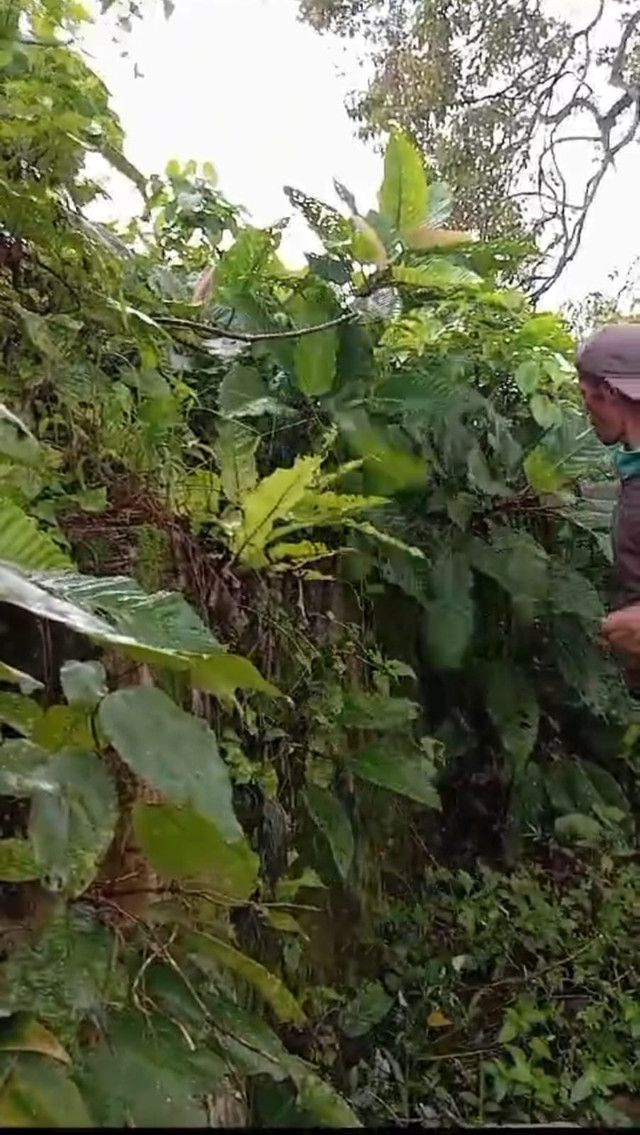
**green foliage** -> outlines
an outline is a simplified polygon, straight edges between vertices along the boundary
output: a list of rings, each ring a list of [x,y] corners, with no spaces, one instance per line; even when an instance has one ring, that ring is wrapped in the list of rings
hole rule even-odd
[[[438,1036],[469,1012],[467,977],[492,986],[534,972],[550,992],[545,966],[561,965],[586,890],[566,901],[536,869],[473,877],[444,871],[437,861],[524,856],[545,841],[552,854],[600,857],[599,883],[612,927],[636,901],[629,865],[621,882],[602,857],[621,856],[634,845],[633,742],[623,743],[630,701],[598,642],[608,509],[577,493],[584,476],[606,478],[602,454],[578,412],[570,374],[571,340],[562,321],[501,286],[505,251],[446,228],[455,195],[431,176],[411,139],[393,131],[377,211],[362,217],[348,188],[336,186],[348,216],[290,188],[288,196],[323,244],[304,269],[290,272],[277,256],[282,226],[260,231],[220,194],[213,168],[175,163],[146,183],[128,163],[104,87],[71,45],[82,15],[70,1],[14,4],[23,20],[10,29],[11,60],[0,61],[0,92],[7,111],[0,128],[0,421],[2,661],[0,665],[0,884],[3,890],[3,958],[0,967],[0,1117],[6,1125],[211,1126],[233,1083],[246,1121],[285,1117],[290,1126],[359,1126],[362,1120],[427,1119],[417,1082],[448,1108],[456,1086],[428,1069],[403,1082],[403,1054],[430,1065]],[[552,1013],[519,999],[488,1025],[492,1057],[481,1089],[464,1081],[454,1117],[544,1115],[594,1102],[615,1079],[634,1086],[625,1039],[612,1057],[556,1053],[553,1074],[534,1012]],[[121,233],[85,219],[100,188],[86,177],[85,156],[96,149],[140,187],[145,212]],[[595,1004],[633,1016],[629,1001],[604,985],[604,953],[584,978],[596,982]],[[419,957],[396,958],[396,927],[402,924]],[[360,1089],[384,1064],[396,1085]],[[370,1049],[386,1029],[392,1037],[388,1059]],[[17,43],[20,28],[57,46]],[[421,899],[402,923],[405,896]]]
[[[155,870],[166,880],[204,879],[213,892],[235,901],[250,899],[258,884],[258,860],[244,840],[226,841],[217,826],[193,808],[175,805],[137,803],[134,812],[134,827],[141,846]]]
[[[498,1122],[534,1124],[570,1121],[579,1126],[623,1124],[624,1095],[638,1093],[638,1075],[634,1055],[638,1026],[634,992],[636,966],[633,923],[638,896],[638,874],[631,862],[602,853],[578,858],[554,848],[557,873],[549,874],[536,863],[505,876],[485,868],[475,873],[438,869],[417,898],[390,908],[379,938],[379,959],[392,1008],[372,1021],[378,1062],[360,1062],[354,1070],[352,1094],[368,1115],[378,1115],[380,1106],[449,1126]],[[358,998],[348,1003],[347,1013],[370,996],[370,986],[363,985]]]
[[[354,853],[354,837],[349,819],[342,805],[332,793],[318,785],[312,783],[307,786],[306,801],[310,815],[319,829],[325,836],[329,844],[336,867],[344,880],[348,876]]]
[[[226,767],[218,752],[215,736],[205,723],[184,712],[163,692],[155,688],[139,687],[119,690],[107,696],[100,705],[99,720],[106,737],[134,772],[177,804],[186,804],[214,824],[226,840],[232,843],[240,838],[242,833],[232,809],[231,786]],[[182,755],[179,764],[175,759],[178,752]]]

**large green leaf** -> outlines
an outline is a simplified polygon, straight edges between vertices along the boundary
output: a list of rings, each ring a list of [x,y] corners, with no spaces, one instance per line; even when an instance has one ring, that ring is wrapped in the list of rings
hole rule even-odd
[[[575,690],[580,699],[596,716],[605,717],[610,714],[614,695],[619,700],[621,691],[619,669],[614,661],[605,656],[599,644],[593,641],[593,637],[578,619],[563,616],[554,618],[551,623],[553,651],[553,658],[564,680],[571,689]],[[632,712],[629,704],[626,713]]]
[[[0,976],[0,1000],[3,1010],[22,1011],[36,1014],[40,1020],[57,1030],[62,1022],[73,1036],[80,1021],[105,1003],[118,1004],[126,995],[129,983],[126,971],[115,958],[113,937],[106,927],[98,921],[87,907],[74,905],[65,909],[49,921],[38,938],[14,951],[3,964]]]
[[[5,1054],[0,1059],[0,1124],[5,1127],[76,1128],[91,1128],[93,1123],[76,1085],[58,1062],[38,1054],[26,1052],[18,1054]]]
[[[205,1099],[215,1093],[226,1072],[221,1059],[206,1046],[196,1046],[186,1028],[180,1029],[164,1016],[129,1012],[110,1019],[106,1038],[86,1054],[79,1081],[97,1124],[104,1127],[188,1128],[209,1127]]]
[[[344,728],[382,731],[406,728],[416,719],[420,711],[419,705],[407,699],[383,694],[360,691],[351,691],[344,694],[342,705],[338,720]]]
[[[241,230],[232,246],[225,252],[215,272],[214,283],[216,295],[228,302],[233,308],[235,300],[239,299],[246,290],[254,286],[257,278],[264,273],[275,250],[277,241],[272,232],[249,226]]]
[[[40,531],[35,520],[29,516],[16,504],[8,500],[0,500],[0,559],[26,569],[53,569],[68,568],[72,565],[70,559],[48,535]]]
[[[440,800],[435,785],[435,772],[433,764],[425,757],[417,753],[398,751],[391,739],[385,746],[368,746],[349,759],[348,767],[355,776],[393,792],[410,798],[431,808],[440,809]]]
[[[342,1128],[358,1128],[362,1125],[351,1108],[329,1083],[323,1080],[309,1068],[306,1073],[301,1072],[297,1081],[299,1106],[308,1114],[313,1123],[321,1127]]]
[[[218,408],[223,416],[229,418],[256,417],[270,408],[277,409],[277,404],[269,396],[267,386],[256,368],[236,363],[227,373],[221,382],[218,394]]]
[[[6,740],[0,747],[0,795],[15,796],[19,798],[31,796],[37,790],[56,792],[56,782],[46,769],[51,755],[39,745],[27,740]]]
[[[44,769],[45,774],[56,787],[55,793],[48,787],[33,793],[29,821],[29,834],[42,874],[50,888],[74,895],[82,893],[94,878],[99,864],[112,841],[118,816],[118,802],[115,786],[102,761],[94,753],[60,752],[51,757]]]
[[[411,141],[401,133],[397,132],[392,135],[386,150],[384,168],[384,177],[379,196],[379,206],[383,219],[396,234],[415,227],[426,219],[429,191],[422,157]]]
[[[305,794],[307,807],[314,822],[327,840],[335,863],[342,878],[347,879],[353,859],[355,847],[353,833],[349,818],[342,804],[330,791],[312,783],[308,783]]]
[[[380,982],[369,982],[363,986],[357,995],[342,1011],[340,1015],[340,1027],[347,1037],[355,1038],[366,1035],[374,1027],[382,1021],[389,1011],[393,1003],[393,998],[389,996]]]
[[[534,691],[526,674],[510,661],[499,661],[485,665],[483,672],[488,711],[500,736],[502,744],[510,759],[514,780],[519,779],[536,744],[540,719],[540,710]]]
[[[221,965],[233,971],[235,975],[251,985],[271,1008],[279,1020],[302,1024],[305,1020],[305,1016],[298,1003],[280,979],[255,960],[224,941],[207,933],[201,932],[189,935],[189,948],[194,955],[200,954],[213,959]]]
[[[389,431],[378,426],[364,409],[359,408],[340,410],[336,415],[336,421],[351,451],[364,459],[365,486],[368,493],[391,494],[412,488],[423,489],[427,481],[429,466],[425,457],[397,444],[395,435],[391,441]]]
[[[107,693],[106,675],[103,665],[96,661],[81,662],[74,660],[68,660],[61,668],[60,675],[63,692],[70,705],[76,705],[93,709]]]
[[[543,494],[551,494],[559,492],[567,482],[568,478],[551,454],[539,444],[528,453],[523,463],[523,467],[528,483],[535,492]]]
[[[122,758],[136,774],[177,804],[189,805],[202,816],[211,820],[225,840],[232,843],[242,838],[242,831],[233,811],[231,785],[227,768],[219,754],[215,736],[205,723],[180,709],[168,696],[157,689],[139,686],[120,690],[107,696],[100,705],[99,717],[104,733]]]
[[[617,781],[604,769],[588,761],[564,759],[553,764],[546,774],[545,783],[549,797],[554,808],[560,814],[578,813],[587,814],[600,806],[614,807],[625,813],[629,812],[629,804]]]
[[[143,590],[134,579],[127,577],[90,577],[74,573],[46,574],[30,573],[29,579],[61,599],[73,604],[89,613],[108,619],[116,634],[132,642],[138,641],[141,645],[176,654],[208,654],[221,649],[217,639],[180,593],[172,592],[158,592],[150,594]]]
[[[417,601],[420,605],[425,606],[429,602],[431,595],[431,578],[426,559],[412,556],[398,549],[389,552],[381,566],[381,572],[384,578],[390,583],[401,589],[404,593]]]
[[[40,706],[32,699],[19,694],[8,692],[0,692],[0,722],[7,724],[17,732],[25,736],[30,736],[36,724],[41,717],[43,712]]]
[[[96,641],[119,647],[128,652],[159,664],[188,669],[189,661],[170,646],[151,647],[121,632],[104,619],[98,617],[89,610],[90,599],[86,600],[82,593],[85,583],[89,592],[93,586],[99,590],[101,583],[104,589],[106,581],[97,581],[65,572],[55,576],[35,573],[30,577],[10,564],[0,562],[0,600],[22,608],[39,617],[59,622]],[[101,608],[101,600],[94,596],[94,608]],[[133,581],[126,581],[134,586]]]
[[[596,845],[600,842],[603,834],[602,826],[594,817],[578,813],[570,813],[557,818],[554,825],[554,832],[559,842],[568,844],[575,843],[591,846]]]
[[[237,364],[224,377],[218,393],[218,406],[222,420],[218,424],[215,450],[225,496],[233,504],[240,505],[245,493],[255,486],[257,480],[256,453],[260,439],[260,432],[251,422],[240,419],[255,417],[262,413],[273,410],[275,404],[269,399],[267,389],[260,375],[254,368]]]
[[[470,401],[475,394],[460,375],[453,374],[447,365],[394,372],[376,390],[376,404],[389,413],[420,413],[420,419],[428,424],[441,425],[449,414],[454,413],[463,400]],[[408,349],[406,340],[413,334],[417,337],[422,329],[409,326],[402,328],[402,321],[397,322],[401,325],[392,324],[387,333],[391,346],[398,341],[398,348]],[[391,338],[395,329],[397,337]],[[412,344],[413,350],[420,344]]]
[[[134,828],[141,847],[154,869],[166,880],[195,879],[205,880],[212,893],[239,901],[248,900],[257,887],[259,860],[243,838],[231,843],[224,840],[214,823],[187,806],[177,807],[173,805],[137,803],[134,808]]]
[[[225,495],[230,502],[240,506],[246,492],[254,487],[258,478],[256,460],[256,454],[260,439],[260,432],[254,427],[239,421],[229,420],[218,423],[215,453]]]
[[[207,998],[211,1008],[212,1022],[219,1049],[231,1064],[246,1075],[266,1075],[277,1081],[285,1080],[294,1075],[298,1063],[290,1055],[279,1038],[262,1017],[253,1016],[221,992]]]
[[[212,693],[223,700],[232,700],[238,689],[253,690],[274,697],[281,696],[280,691],[263,677],[249,660],[240,656],[220,652],[193,663],[191,670],[192,681],[199,689]]]
[[[204,665],[213,654],[222,654],[222,648],[209,630],[180,595],[166,592],[148,595],[133,580],[126,578],[96,579],[71,573],[50,574],[34,573],[28,576],[9,565],[0,563],[0,599],[30,611],[37,616],[60,622],[98,642],[118,647],[135,658],[164,668],[200,671],[205,683],[217,679],[219,686],[256,688],[274,694],[274,688],[262,680],[252,664],[234,656],[229,656],[209,673]],[[96,615],[94,611],[104,613],[111,621]]]
[[[548,594],[548,559],[544,549],[526,532],[497,526],[492,529],[490,542],[473,537],[469,546],[471,562],[475,570],[494,579],[510,596],[523,616],[532,617],[539,603]]]
[[[312,1124],[331,1127],[359,1127],[360,1123],[345,1101],[330,1084],[323,1081],[308,1063],[289,1054],[280,1040],[264,1021],[249,1014],[222,994],[217,994],[215,998],[209,997],[212,1017],[220,1049],[232,1064],[249,1076],[268,1076],[277,1082],[292,1080],[298,1092],[298,1103],[311,1120]]]
[[[60,749],[93,751],[95,743],[90,716],[86,706],[57,704],[49,707],[36,721],[31,734],[31,741],[52,753]]]
[[[338,334],[335,327],[324,331],[303,336],[296,343],[294,358],[297,386],[307,397],[316,398],[328,393],[332,388],[335,380],[338,349]],[[305,327],[326,321],[327,315],[313,305],[308,305],[300,311],[300,320]]]
[[[453,207],[453,194],[449,185],[444,182],[432,182],[428,188],[428,202],[426,220],[431,228],[438,229],[449,221]]]
[[[472,572],[466,555],[445,550],[437,558],[432,568],[430,581],[433,597],[426,606],[425,634],[430,661],[437,667],[455,669],[460,667],[471,640],[474,624],[474,607],[472,591]]]
[[[549,602],[553,610],[560,615],[572,614],[577,616],[586,623],[590,623],[597,627],[604,616],[604,606],[598,593],[584,573],[577,571],[569,565],[555,558],[549,565]]]

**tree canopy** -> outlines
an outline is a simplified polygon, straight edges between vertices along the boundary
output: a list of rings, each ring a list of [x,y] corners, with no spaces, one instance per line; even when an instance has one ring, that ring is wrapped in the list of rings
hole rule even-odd
[[[437,174],[457,187],[455,222],[462,227],[472,227],[485,236],[533,235],[543,253],[528,282],[535,296],[543,295],[573,259],[581,242],[585,222],[603,180],[622,151],[637,139],[640,127],[640,14],[632,0],[593,0],[578,6],[574,18],[566,16],[562,6],[535,0],[388,0],[300,0],[301,17],[318,29],[362,38],[373,70],[366,89],[354,92],[349,109],[366,137],[399,126],[409,130]]]

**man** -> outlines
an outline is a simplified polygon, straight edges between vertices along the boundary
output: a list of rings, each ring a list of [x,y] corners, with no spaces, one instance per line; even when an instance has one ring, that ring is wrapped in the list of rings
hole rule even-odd
[[[637,688],[640,663],[640,324],[622,323],[607,325],[596,332],[580,349],[577,359],[578,376],[585,406],[597,436],[605,445],[618,446],[616,464],[620,480],[620,490],[614,521],[613,539],[615,580],[612,612],[603,622],[602,633],[611,647],[634,658],[627,670],[629,678]]]

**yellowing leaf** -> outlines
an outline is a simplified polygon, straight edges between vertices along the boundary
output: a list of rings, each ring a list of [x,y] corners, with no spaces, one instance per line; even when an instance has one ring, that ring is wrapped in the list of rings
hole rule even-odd
[[[56,1060],[65,1064],[71,1064],[71,1059],[67,1051],[53,1034],[41,1024],[27,1015],[21,1013],[14,1016],[7,1027],[0,1034],[0,1050],[15,1052],[27,1052],[38,1053]]]
[[[426,224],[422,224],[411,229],[405,230],[402,234],[406,244],[413,249],[426,250],[448,247],[455,247],[461,244],[468,243],[474,239],[472,233],[461,231],[433,228]]]
[[[292,561],[297,564],[306,563],[311,561],[328,557],[334,554],[325,544],[308,541],[301,541],[296,543],[292,542],[272,543],[268,549],[269,562],[275,565],[279,565],[285,568],[293,566],[285,561]]]
[[[5,682],[18,685],[21,691],[24,695],[28,695],[43,687],[42,683],[28,674],[12,667],[5,663],[0,661],[0,682]]]
[[[285,911],[268,907],[263,907],[262,909],[265,916],[273,928],[283,933],[289,933],[297,935],[306,941],[309,940],[308,936],[301,926],[293,916]]]
[[[36,719],[31,734],[33,742],[52,752],[64,748],[69,748],[92,751],[95,744],[87,710],[81,706],[54,705],[48,708],[43,715]]]
[[[373,263],[380,269],[384,268],[388,261],[387,252],[378,235],[370,224],[360,216],[356,216],[353,221],[356,232],[353,242],[352,247],[354,257],[362,263]]]
[[[255,488],[245,495],[243,502],[243,523],[233,534],[234,551],[239,560],[247,566],[258,567],[263,565],[265,557],[264,549],[278,520],[287,518],[294,507],[302,498],[319,471],[322,461],[321,455],[298,458],[291,468],[277,468],[271,475],[263,479]]]
[[[252,958],[233,947],[223,940],[204,933],[195,933],[189,936],[189,944],[193,953],[200,953],[212,958],[230,970],[253,987],[269,1005],[280,1020],[303,1024],[306,1018],[299,1004],[280,979]]]
[[[57,1061],[49,1059],[35,1052],[22,1052],[18,1054],[7,1054],[0,1084],[0,1125],[6,1127],[75,1128],[91,1128],[93,1124],[77,1087]]]
[[[205,880],[212,892],[240,901],[247,901],[256,888],[258,876],[258,858],[251,850],[244,838],[231,843],[225,840],[214,823],[200,815],[188,806],[179,807],[169,804],[153,804],[136,803],[133,815],[135,832],[143,851],[153,867],[165,880],[194,879]]]
[[[200,661],[194,661],[191,667],[191,679],[196,688],[213,694],[223,700],[233,700],[237,689],[253,690],[274,697],[282,696],[280,691],[263,677],[249,660],[241,656],[220,652],[204,658]]]
[[[384,168],[384,177],[379,196],[380,211],[384,219],[396,233],[418,225],[426,218],[429,192],[422,156],[406,135],[398,132],[392,135],[386,150]]]
[[[535,492],[542,493],[554,493],[560,490],[566,482],[566,477],[558,462],[542,447],[538,446],[529,453],[525,459],[523,464],[528,483]]]
[[[427,1017],[427,1026],[435,1029],[449,1027],[453,1023],[439,1010],[434,1010]]]

